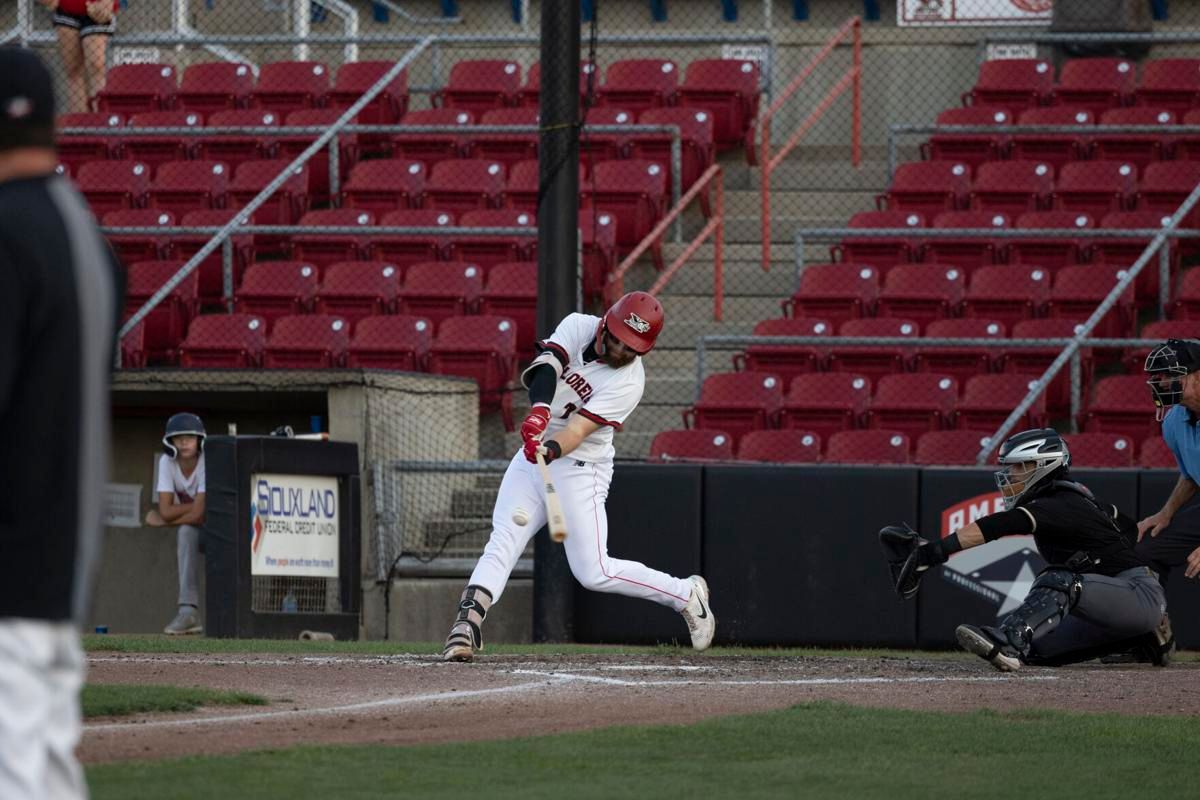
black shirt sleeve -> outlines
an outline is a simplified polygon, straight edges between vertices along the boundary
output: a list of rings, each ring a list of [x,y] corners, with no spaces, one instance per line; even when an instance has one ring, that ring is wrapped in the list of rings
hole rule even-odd
[[[552,404],[558,380],[557,375],[552,366],[543,363],[536,365],[529,370],[526,376],[530,402],[531,406],[538,403]]]
[[[1005,535],[1027,535],[1034,532],[1034,519],[1023,508],[1018,507],[1007,511],[998,512],[976,520],[976,523],[979,527],[986,541],[992,541]]]
[[[9,409],[13,387],[17,378],[24,349],[25,339],[23,331],[27,322],[26,311],[33,298],[29,297],[25,280],[4,244],[0,240],[0,285],[6,287],[0,293],[0,343],[4,344],[0,350],[0,418]]]

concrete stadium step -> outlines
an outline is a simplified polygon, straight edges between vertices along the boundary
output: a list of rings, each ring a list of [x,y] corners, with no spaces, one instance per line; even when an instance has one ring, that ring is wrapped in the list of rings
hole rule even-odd
[[[778,304],[774,311],[752,320],[728,320],[720,323],[713,322],[710,316],[707,320],[674,322],[665,327],[658,340],[660,346],[671,348],[694,348],[698,337],[704,335],[751,335],[755,323],[760,319],[778,316]]]
[[[437,516],[426,519],[423,524],[423,530],[426,544],[433,547],[439,547],[445,539],[450,536],[474,539],[476,534],[485,542],[492,528],[491,517],[491,508],[488,508],[486,516],[464,518]]]
[[[780,299],[787,296],[783,293],[775,294],[744,296],[725,296],[723,304],[724,323],[712,322],[713,300],[710,294],[676,294],[669,285],[663,296],[664,309],[670,309],[671,321],[664,327],[663,336],[667,334],[674,325],[674,320],[686,320],[698,323],[705,321],[714,326],[738,322],[750,322],[751,326],[761,320],[780,316]]]
[[[642,404],[657,405],[676,405],[682,407],[690,405],[693,399],[695,387],[695,369],[660,372],[651,380],[647,380],[642,400]]]
[[[791,262],[774,262],[771,271],[763,272],[759,261],[732,261],[726,260],[723,265],[725,297],[740,296],[791,296],[795,282],[795,265]],[[712,296],[714,279],[711,257],[696,256],[675,275],[661,294],[665,298],[679,294],[706,294]],[[778,249],[783,250],[783,246],[779,244]]]
[[[681,412],[691,406],[690,396],[685,404],[674,403],[658,405],[654,404],[642,403],[628,419],[620,436],[631,433],[654,433],[666,429],[675,429],[683,427],[683,420]]]
[[[477,476],[475,482],[475,489],[478,491],[489,491],[493,493],[498,491],[503,478],[502,474],[496,474],[494,475],[485,475]]]
[[[450,514],[452,518],[472,518],[489,517],[496,500],[499,482],[495,489],[482,489],[460,490],[453,492],[451,501]]]
[[[771,198],[771,208],[772,216],[800,217],[805,216],[829,217],[847,219],[856,212],[876,209],[875,198],[877,191],[856,191],[842,188],[818,191],[797,191],[784,189],[774,182]],[[726,191],[725,196],[726,215],[733,218],[743,217],[758,218],[761,214],[761,194],[757,191]]]

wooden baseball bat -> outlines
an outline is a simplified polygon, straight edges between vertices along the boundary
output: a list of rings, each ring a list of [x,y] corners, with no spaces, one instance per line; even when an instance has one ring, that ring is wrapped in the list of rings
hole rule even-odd
[[[539,448],[536,458],[542,476],[546,496],[547,516],[550,537],[554,541],[560,543],[566,540],[567,530],[560,501],[542,453]]]

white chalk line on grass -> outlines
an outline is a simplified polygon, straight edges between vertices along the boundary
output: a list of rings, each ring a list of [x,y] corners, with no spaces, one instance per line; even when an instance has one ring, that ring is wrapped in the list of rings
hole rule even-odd
[[[84,732],[126,731],[173,727],[184,727],[259,721],[286,718],[341,714],[415,704],[429,704],[447,700],[457,700],[494,695],[519,693],[554,685],[554,681],[536,681],[517,685],[474,690],[449,691],[399,697],[336,706],[307,709],[295,709],[231,715],[138,722],[103,723],[88,724],[84,726]]]
[[[512,674],[552,678],[564,682],[584,682],[629,687],[708,685],[737,686],[811,686],[836,685],[943,683],[987,683],[1021,681],[1057,681],[1059,677],[1050,675],[1014,676],[930,676],[899,678],[875,677],[853,678],[758,679],[736,680],[732,679],[630,680],[572,673],[514,669]]]
[[[441,657],[437,654],[422,656],[407,655],[399,656],[371,656],[353,657],[331,656],[301,656],[290,659],[283,658],[239,659],[216,657],[200,657],[192,656],[176,657],[170,654],[164,654],[159,656],[89,656],[88,660],[89,664],[118,663],[151,663],[161,665],[238,666],[269,666],[326,665],[337,666],[350,664],[373,665],[413,665],[428,666],[441,664]]]

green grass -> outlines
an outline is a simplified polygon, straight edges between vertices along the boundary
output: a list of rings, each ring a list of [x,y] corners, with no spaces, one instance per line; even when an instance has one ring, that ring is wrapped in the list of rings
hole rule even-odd
[[[1195,791],[1190,765],[1200,741],[1200,721],[1184,717],[1139,717],[1044,712],[951,714],[867,709],[818,702],[766,714],[715,719],[691,726],[627,727],[513,740],[400,748],[377,746],[304,747],[223,757],[196,757],[167,762],[100,765],[87,770],[94,798],[161,799],[202,797],[355,799],[380,797],[570,798],[676,798],[771,797],[898,799],[939,797],[999,799],[1050,797],[1060,800],[1140,796],[1186,797]]]
[[[151,712],[188,712],[207,705],[267,705],[267,700],[260,696],[243,692],[221,691],[198,687],[184,687],[161,685],[87,684],[82,691],[82,708],[84,718],[103,716],[123,716]]]

